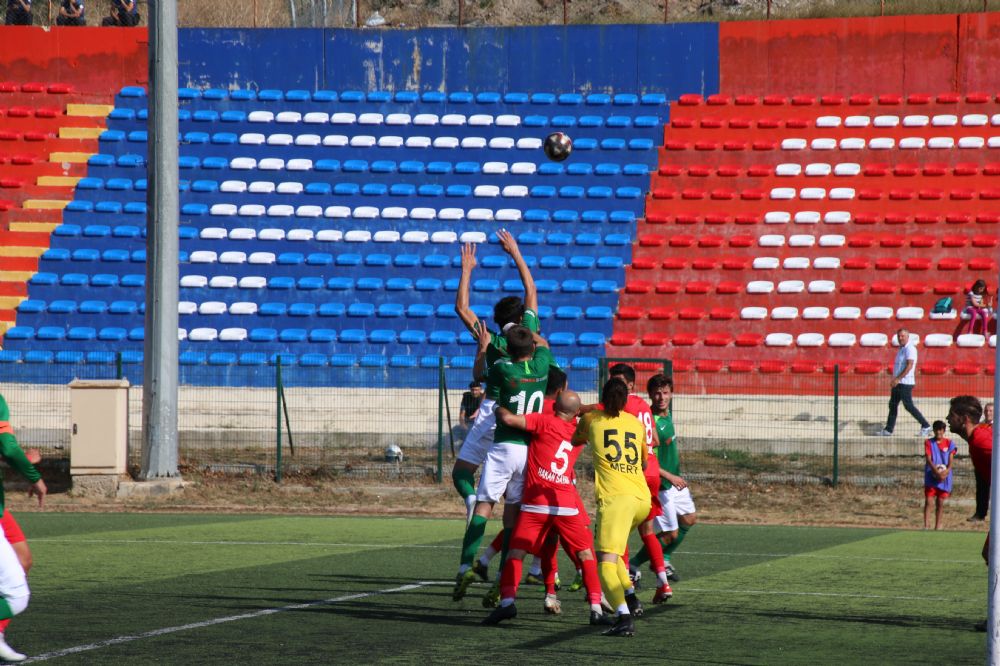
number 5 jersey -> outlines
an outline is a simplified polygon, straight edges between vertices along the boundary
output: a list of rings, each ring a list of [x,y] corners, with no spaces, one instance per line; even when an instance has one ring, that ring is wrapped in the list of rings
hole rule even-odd
[[[574,482],[574,467],[582,448],[571,445],[571,440],[576,428],[576,418],[568,423],[549,411],[525,415],[527,431],[532,435],[525,467],[525,484],[522,500],[521,510],[525,512],[569,516],[578,514],[580,504]]]

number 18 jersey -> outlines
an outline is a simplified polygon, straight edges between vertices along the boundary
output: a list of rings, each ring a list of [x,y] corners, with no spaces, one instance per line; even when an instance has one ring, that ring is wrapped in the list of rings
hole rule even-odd
[[[649,502],[651,497],[645,478],[642,466],[648,455],[645,427],[636,417],[624,411],[613,418],[600,409],[585,415],[578,427],[575,439],[587,438],[593,448],[593,462],[595,470],[595,487],[598,500],[618,495],[630,495]]]
[[[579,512],[576,489],[574,483],[574,467],[583,447],[572,447],[571,440],[576,428],[576,419],[568,422],[551,413],[533,413],[525,416],[527,431],[532,435],[525,467],[525,484],[522,496],[522,511],[560,515],[575,515]]]

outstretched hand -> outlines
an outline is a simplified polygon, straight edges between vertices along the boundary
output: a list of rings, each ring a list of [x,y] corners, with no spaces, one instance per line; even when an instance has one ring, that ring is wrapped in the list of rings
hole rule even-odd
[[[477,328],[477,334],[478,350],[481,354],[486,351],[492,339],[492,334],[484,324],[479,320]]]
[[[461,252],[461,266],[463,271],[470,271],[477,266],[476,253],[476,245],[472,243],[467,243],[463,245]]]
[[[506,253],[512,256],[519,252],[519,247],[515,238],[507,229],[500,229],[497,233],[498,240],[499,240],[502,247]]]
[[[38,498],[39,507],[43,507],[44,498],[47,493],[47,486],[41,478],[29,487],[28,494],[29,498],[36,495]]]

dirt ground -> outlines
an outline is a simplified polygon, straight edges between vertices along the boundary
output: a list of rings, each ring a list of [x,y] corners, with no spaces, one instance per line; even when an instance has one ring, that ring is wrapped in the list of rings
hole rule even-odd
[[[412,481],[291,478],[279,484],[262,475],[210,475],[189,471],[184,474],[185,488],[169,496],[120,500],[78,497],[55,479],[43,510],[53,511],[210,512],[333,515],[380,515],[457,518],[465,514],[448,478],[442,485]],[[846,485],[835,488],[819,485],[806,485],[721,482],[701,482],[692,487],[700,521],[707,523],[877,527],[921,529],[923,495],[919,487],[862,488]],[[967,523],[975,505],[970,490],[960,490],[945,506],[944,529],[985,531],[986,523]],[[7,504],[13,512],[39,511],[34,500],[29,501],[23,486],[8,483]],[[586,504],[593,506],[593,484],[587,483],[581,487]]]

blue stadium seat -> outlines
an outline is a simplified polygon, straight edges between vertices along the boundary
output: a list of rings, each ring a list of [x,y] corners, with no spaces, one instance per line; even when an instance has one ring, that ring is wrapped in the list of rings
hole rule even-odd
[[[298,317],[313,317],[316,313],[316,305],[312,303],[296,302],[298,303],[293,303],[288,306],[288,315]]]
[[[327,365],[329,361],[328,357],[324,354],[316,353],[304,353],[299,358],[299,367],[323,367]]]
[[[321,344],[327,344],[336,342],[337,338],[336,331],[332,329],[321,328],[317,329],[310,329],[308,338],[310,342]]]
[[[363,318],[371,317],[375,315],[375,305],[371,303],[356,302],[350,304],[347,309],[347,313],[348,317]]]
[[[253,328],[248,333],[248,340],[252,342],[260,342],[265,343],[277,341],[277,330],[273,328]]]
[[[407,329],[399,332],[398,341],[400,344],[413,345],[422,345],[426,343],[427,337],[424,331]]]
[[[350,344],[359,344],[365,342],[366,338],[365,331],[361,329],[344,329],[340,331],[338,338],[341,343]]]
[[[351,354],[338,353],[331,356],[329,362],[332,367],[353,367],[357,365],[357,359],[355,355]]]
[[[287,306],[285,303],[275,302],[266,302],[260,304],[258,310],[259,315],[264,316],[284,316],[287,312]]]

